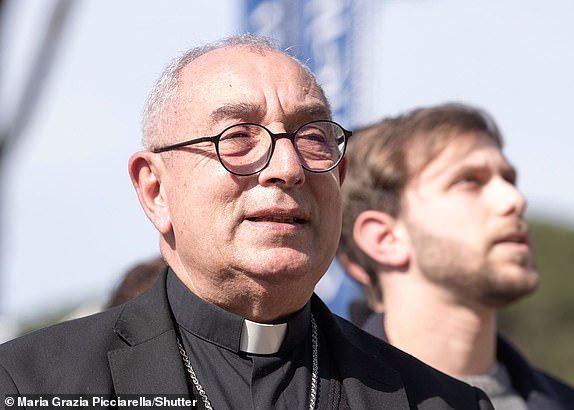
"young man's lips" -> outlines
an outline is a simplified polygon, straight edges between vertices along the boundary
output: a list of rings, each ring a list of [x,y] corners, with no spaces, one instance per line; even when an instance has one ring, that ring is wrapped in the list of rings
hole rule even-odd
[[[530,246],[530,237],[528,233],[524,232],[515,232],[517,233],[512,233],[504,236],[496,240],[494,244],[516,244],[521,245]]]

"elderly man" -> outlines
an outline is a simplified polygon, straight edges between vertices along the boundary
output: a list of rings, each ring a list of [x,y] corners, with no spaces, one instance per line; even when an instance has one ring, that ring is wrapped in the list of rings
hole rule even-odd
[[[168,68],[149,97],[143,124],[145,150],[132,155],[128,169],[144,212],[159,232],[161,253],[169,266],[149,291],[121,306],[94,316],[48,328],[0,347],[0,384],[2,391],[23,393],[166,394],[194,395],[200,408],[230,409],[425,408],[491,408],[483,392],[448,377],[332,315],[313,292],[315,286],[328,267],[337,249],[341,223],[340,185],[347,169],[343,156],[349,132],[333,122],[325,95],[310,72],[293,58],[275,49],[264,39],[246,35],[190,51]]]
[[[497,310],[536,290],[538,280],[527,223],[524,219],[526,201],[516,186],[516,171],[502,153],[502,137],[493,119],[484,111],[462,104],[446,104],[416,110],[395,118],[390,118],[361,130],[354,136],[347,153],[351,170],[343,187],[344,219],[340,256],[349,273],[365,286],[373,310],[381,312],[368,319],[363,328],[440,370],[482,388],[497,409],[571,409],[574,402],[574,390],[560,381],[534,368],[502,336],[497,339],[496,324]]]

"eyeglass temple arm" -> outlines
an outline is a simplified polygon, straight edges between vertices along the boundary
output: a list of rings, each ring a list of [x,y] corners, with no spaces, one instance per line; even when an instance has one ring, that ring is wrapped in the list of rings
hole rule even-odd
[[[201,137],[199,138],[193,139],[174,144],[161,147],[153,148],[152,151],[154,153],[158,153],[167,151],[198,143],[205,142],[215,142],[216,137]]]

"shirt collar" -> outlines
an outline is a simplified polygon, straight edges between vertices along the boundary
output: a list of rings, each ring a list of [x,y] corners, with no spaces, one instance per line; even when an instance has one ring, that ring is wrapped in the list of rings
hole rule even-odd
[[[283,350],[291,350],[304,340],[310,328],[310,303],[306,304],[303,308],[288,318],[284,323],[271,325],[258,323],[250,321],[203,300],[190,291],[170,268],[167,277],[167,291],[169,303],[176,321],[183,328],[203,340],[236,353],[243,352],[250,354],[267,355],[274,354]]]

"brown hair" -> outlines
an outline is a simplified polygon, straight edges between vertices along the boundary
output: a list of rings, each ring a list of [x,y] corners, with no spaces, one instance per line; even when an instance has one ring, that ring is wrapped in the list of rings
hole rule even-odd
[[[451,141],[468,132],[482,132],[489,136],[501,149],[503,144],[502,136],[492,117],[484,111],[468,105],[457,103],[451,103],[431,107],[419,108],[397,117],[385,119],[377,123],[355,131],[349,142],[346,153],[349,165],[345,181],[342,187],[343,213],[343,225],[339,249],[343,253],[353,262],[358,264],[366,270],[375,284],[377,264],[357,247],[353,239],[353,231],[354,223],[359,214],[370,209],[383,211],[397,218],[401,210],[401,198],[407,182],[440,154]]]

